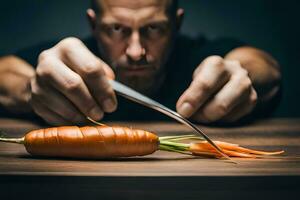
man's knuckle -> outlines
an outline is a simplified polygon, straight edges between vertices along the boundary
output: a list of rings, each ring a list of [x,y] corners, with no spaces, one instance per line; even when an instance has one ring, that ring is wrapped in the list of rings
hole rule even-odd
[[[252,86],[252,83],[250,79],[248,78],[244,78],[241,82],[240,80],[240,84],[239,82],[241,88],[242,88],[243,91],[250,91]]]
[[[200,72],[201,70],[201,63],[194,71],[192,76],[193,80],[195,79]]]
[[[211,65],[218,66],[222,67],[224,63],[223,62],[223,58],[221,56],[213,55],[215,56],[211,56],[205,59],[205,61],[206,63]]]
[[[68,37],[64,39],[60,42],[60,45],[66,46],[70,46],[77,45],[82,43],[81,40],[75,37]]]
[[[236,82],[238,83],[238,87],[241,88],[243,89],[241,90],[249,90],[251,88],[252,84],[252,82],[249,76],[248,77],[248,73],[247,70],[241,69],[243,70],[238,70],[240,71],[232,75],[231,79]]]
[[[99,99],[103,100],[109,98],[110,98],[114,95],[114,91],[113,90],[108,84],[108,86],[104,86],[104,84],[100,89]]]
[[[241,67],[238,72],[239,74],[239,76],[244,77],[248,77],[248,71],[245,69]]]
[[[36,70],[36,75],[40,78],[50,78],[53,74],[53,59],[55,59],[51,56],[45,56],[38,64]]]
[[[229,106],[225,103],[223,102],[221,102],[217,104],[216,109],[217,107],[217,111],[221,117],[222,116],[223,116],[227,114],[229,110]]]
[[[47,49],[49,50],[45,50],[40,53],[38,57],[38,61],[41,62],[50,57],[51,55],[51,50]]]
[[[207,92],[211,90],[212,88],[212,86],[210,82],[206,80],[202,79],[200,79],[199,81],[198,79],[196,86],[198,87],[198,91],[201,92],[201,91],[203,92]]]
[[[101,91],[101,93],[105,93],[109,92],[113,93],[113,90],[111,85],[110,85],[108,80],[106,76],[99,76],[99,88]]]
[[[82,80],[80,76],[78,75],[74,75],[71,77],[65,78],[64,86],[65,90],[70,91],[78,90],[82,83]]]
[[[50,68],[50,63],[46,63],[48,62],[44,63],[40,63],[37,68],[36,71],[36,76],[40,78],[49,78],[51,77],[53,72],[52,71],[51,66]]]
[[[47,50],[45,50],[41,52],[38,57],[38,61],[40,62],[49,56],[49,54]]]
[[[60,47],[58,48],[64,51],[63,52],[67,54],[68,53],[72,52],[76,49],[83,44],[81,40],[75,37],[70,37],[66,38],[61,41],[60,41],[56,47]]]
[[[107,96],[112,97],[114,96],[114,90],[109,86],[106,90]]]
[[[228,64],[233,66],[237,68],[243,69],[239,60],[230,60],[228,61],[227,59],[226,61]]]
[[[103,71],[99,62],[95,61],[91,61],[93,62],[89,62],[85,64],[82,68],[82,74],[83,72],[84,76],[90,77],[99,76],[97,75],[102,74],[102,70]]]

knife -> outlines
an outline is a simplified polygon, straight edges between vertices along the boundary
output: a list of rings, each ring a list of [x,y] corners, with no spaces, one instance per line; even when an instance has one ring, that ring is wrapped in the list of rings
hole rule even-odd
[[[157,102],[142,94],[119,82],[110,79],[109,81],[112,87],[116,92],[117,94],[135,102],[155,110],[164,114],[191,128],[192,129],[198,134],[199,134],[210,144],[224,157],[230,160],[229,156],[226,155],[209,137],[201,130],[194,124],[176,112]]]

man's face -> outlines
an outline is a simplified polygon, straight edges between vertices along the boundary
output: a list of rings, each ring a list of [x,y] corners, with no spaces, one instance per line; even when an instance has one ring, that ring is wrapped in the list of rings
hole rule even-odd
[[[166,9],[170,2],[166,0],[97,0],[101,9],[100,13],[96,16],[94,28],[94,35],[98,42],[99,49],[105,60],[115,71],[117,80],[122,82],[142,92],[149,92],[164,78],[164,65],[171,50],[176,30],[176,23],[174,17],[170,17]]]

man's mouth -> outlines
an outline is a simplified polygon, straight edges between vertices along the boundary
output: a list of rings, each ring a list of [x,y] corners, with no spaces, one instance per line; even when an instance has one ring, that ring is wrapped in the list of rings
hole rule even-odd
[[[121,67],[119,68],[121,73],[127,76],[135,76],[133,75],[141,76],[146,75],[152,72],[153,72],[154,68],[150,66],[131,66],[129,67]]]

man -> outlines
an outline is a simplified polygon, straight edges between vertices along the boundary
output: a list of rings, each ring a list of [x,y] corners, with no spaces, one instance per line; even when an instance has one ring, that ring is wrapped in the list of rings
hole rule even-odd
[[[91,9],[87,9],[87,16],[91,26],[93,39],[85,41],[72,37],[64,39],[52,46],[36,48],[18,53],[14,56],[3,57],[0,61],[1,71],[1,105],[7,109],[17,113],[33,111],[50,124],[56,125],[85,122],[87,115],[95,120],[100,120],[109,113],[108,119],[129,119],[143,119],[160,119],[158,116],[123,99],[117,99],[116,95],[108,82],[108,78],[115,78],[119,81],[155,99],[168,106],[173,107],[182,115],[198,123],[225,122],[235,122],[250,117],[268,114],[273,109],[279,95],[280,83],[280,73],[278,64],[270,55],[263,51],[234,40],[221,40],[210,42],[201,37],[195,41],[177,34],[183,19],[184,11],[177,7],[177,0],[93,0]],[[38,59],[31,60],[34,56],[39,51]]]

